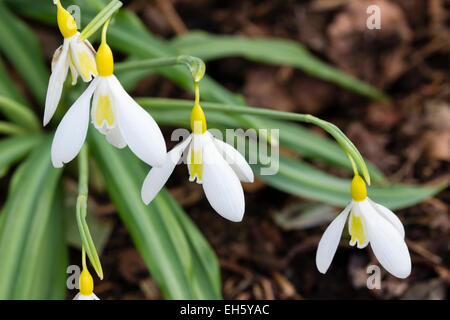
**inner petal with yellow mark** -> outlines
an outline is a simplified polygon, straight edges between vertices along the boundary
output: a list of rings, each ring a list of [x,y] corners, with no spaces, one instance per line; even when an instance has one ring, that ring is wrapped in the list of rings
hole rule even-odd
[[[189,158],[188,165],[190,176],[189,180],[193,182],[197,176],[197,182],[201,182],[202,180],[203,164],[202,153],[202,149],[198,149],[198,150],[191,149],[190,152]]]
[[[91,74],[97,75],[97,71],[95,59],[87,52],[84,50],[80,50],[77,54],[79,65],[79,69],[81,70],[78,70],[83,80],[89,80]]]
[[[367,245],[367,239],[364,231],[364,227],[362,219],[362,217],[358,216],[355,215],[353,211],[352,210],[349,222],[349,232],[351,236],[350,245],[355,245],[357,241],[358,243],[358,248],[362,248]]]
[[[99,94],[97,99],[97,103],[95,109],[94,118],[95,126],[98,127],[102,127],[105,122],[106,126],[110,128],[113,127],[115,120],[114,113],[112,107],[111,101],[108,95],[103,95]]]

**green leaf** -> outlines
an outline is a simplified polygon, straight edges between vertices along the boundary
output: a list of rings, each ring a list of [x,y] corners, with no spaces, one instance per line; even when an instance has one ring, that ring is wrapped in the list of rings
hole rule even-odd
[[[59,261],[64,258],[59,242],[64,242],[63,237],[58,237],[58,229],[62,227],[62,219],[59,226],[52,223],[51,218],[60,213],[54,207],[53,203],[58,182],[62,170],[54,169],[50,161],[50,153],[51,139],[47,138],[45,142],[30,155],[17,171],[15,177],[19,176],[21,183],[10,187],[10,193],[2,213],[2,218],[0,228],[0,269],[2,273],[2,280],[0,284],[0,299],[41,299],[56,298],[55,292],[50,297],[49,290],[43,290],[44,286],[54,285],[50,282],[57,280],[64,282],[64,278],[56,273],[65,271],[54,267],[63,265]],[[43,284],[42,279],[46,279],[47,283]],[[48,225],[54,226],[51,230]],[[58,286],[63,285],[59,281]]]
[[[41,126],[39,121],[33,112],[26,106],[20,103],[5,96],[0,96],[0,111],[5,114],[8,118],[14,122],[23,126],[30,131],[41,131]]]
[[[41,267],[47,271],[42,278],[42,289],[46,288],[48,295],[48,299],[55,300],[61,300],[66,298],[67,284],[66,285],[67,275],[66,271],[69,263],[67,245],[65,239],[65,231],[62,211],[63,213],[63,195],[62,188],[59,188],[56,193],[51,215],[47,229],[51,231],[46,239],[46,246],[41,249],[43,255],[46,254],[48,258],[41,259],[48,264]],[[52,261],[52,264],[49,266],[47,261]]]
[[[216,255],[209,244],[192,221],[188,218],[186,214],[178,204],[164,188],[159,194],[170,206],[177,219],[180,224],[192,250],[192,256],[194,268],[193,273],[193,287],[194,293],[197,299],[221,299],[221,292],[220,271]]]
[[[124,150],[119,150],[106,143],[104,137],[96,131],[90,131],[89,136],[94,154],[104,175],[108,191],[117,209],[120,216],[130,233],[136,246],[161,289],[165,297],[169,299],[199,299],[199,290],[210,299],[220,298],[216,290],[221,278],[210,279],[208,274],[199,275],[193,266],[197,258],[197,253],[192,247],[191,240],[202,236],[192,231],[194,226],[179,222],[180,211],[175,212],[173,203],[163,194],[156,197],[149,206],[145,206],[140,196],[141,185],[147,172],[131,152]],[[198,255],[212,270],[218,269],[217,260],[210,250],[205,250]],[[208,246],[206,242],[202,243]]]
[[[2,30],[2,38],[0,42],[0,50],[14,66],[23,78],[34,95],[39,102],[44,105],[49,74],[43,58],[40,46],[34,34],[25,23],[15,17],[4,4],[0,1],[0,30]]]
[[[388,97],[372,86],[349,75],[322,61],[309,52],[305,47],[296,42],[288,40],[272,38],[250,38],[239,36],[232,36],[214,35],[199,31],[186,34],[172,41],[171,46],[180,53],[194,55],[206,60],[210,60],[233,56],[243,56],[252,61],[261,62],[273,65],[284,65],[299,68],[309,75],[332,82],[342,87],[371,98],[380,100]]]
[[[3,96],[7,97],[18,102],[22,104],[26,104],[26,101],[21,94],[18,89],[13,83],[9,76],[7,71],[5,68],[1,58],[0,59],[0,95]]]
[[[114,13],[123,5],[120,1],[116,0],[112,0],[109,4],[102,9],[89,23],[81,32],[79,38],[81,42],[85,40],[103,26],[107,20],[111,18]]]
[[[24,136],[13,137],[0,140],[0,179],[6,173],[11,165],[18,161],[24,156],[33,148],[39,144],[42,140],[42,135],[22,135]]]

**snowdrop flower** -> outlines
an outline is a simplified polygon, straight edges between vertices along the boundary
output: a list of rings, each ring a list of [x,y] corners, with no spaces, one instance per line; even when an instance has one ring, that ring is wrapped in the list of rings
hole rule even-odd
[[[113,57],[112,52],[106,41],[107,22],[103,28],[102,39],[96,57],[98,74],[85,91],[75,102],[65,114],[56,131],[52,145],[51,152],[53,167],[62,167],[64,163],[70,162],[79,152],[85,140],[89,123],[89,108],[92,95],[93,97],[91,116],[95,128],[105,135],[108,142],[118,148],[123,148],[128,145],[132,152],[142,160],[152,166],[160,166],[164,163],[166,156],[166,145],[162,134],[157,124],[152,117],[129,96],[113,73]]]
[[[64,82],[66,77],[70,67],[72,78],[72,85],[76,84],[79,74],[85,83],[91,81],[92,77],[97,75],[97,71],[95,59],[95,51],[88,40],[79,41],[79,33],[74,19],[70,13],[63,8],[59,0],[53,0],[57,7],[57,20],[60,31],[64,38],[63,44],[55,51],[51,66],[52,72],[49,81],[46,98],[44,116],[43,122],[44,126],[50,121],[57,108],[61,95]]]
[[[350,203],[337,217],[328,227],[320,240],[316,256],[316,263],[318,270],[322,273],[326,273],[331,263],[337,249],[342,232],[348,217],[348,229],[351,236],[350,245],[354,246],[356,244],[359,249],[364,248],[370,243],[373,251],[380,264],[390,273],[399,278],[404,278],[408,277],[411,271],[411,261],[408,249],[404,240],[405,232],[402,224],[398,217],[391,211],[385,207],[372,201],[367,195],[366,186],[362,178],[357,174],[353,179],[351,185],[351,194],[353,199]]]
[[[230,221],[237,222],[242,220],[245,209],[244,193],[240,181],[253,182],[254,178],[253,172],[243,156],[230,145],[213,137],[207,130],[205,116],[202,109],[198,103],[198,94],[191,115],[191,125],[192,133],[183,141],[174,147],[168,154],[167,161],[163,167],[151,169],[144,182],[141,191],[141,195],[145,204],[149,204],[165,184],[185,150],[187,150],[187,161],[189,173],[189,180],[202,184],[207,199],[216,212]]]
[[[80,275],[79,285],[80,291],[74,298],[73,300],[100,300],[93,292],[94,285],[93,284],[93,279],[87,268],[83,268],[83,269]]]

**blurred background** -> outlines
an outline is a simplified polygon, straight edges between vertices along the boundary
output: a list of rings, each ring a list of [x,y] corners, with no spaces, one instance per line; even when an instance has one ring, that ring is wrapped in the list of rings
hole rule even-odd
[[[216,34],[255,37],[277,37],[301,43],[319,58],[387,93],[392,99],[388,101],[374,101],[288,66],[269,66],[239,57],[228,57],[207,62],[207,74],[233,92],[243,94],[248,105],[293,112],[309,113],[336,124],[352,140],[363,156],[374,164],[394,183],[436,185],[450,182],[450,1],[446,0],[313,0],[309,1],[243,0],[216,1],[212,0],[124,0],[124,7],[136,13],[151,33],[167,39],[198,29]],[[215,214],[205,199],[201,186],[187,181],[187,168],[179,165],[167,185],[170,192],[198,226],[218,256],[222,277],[223,298],[232,299],[447,299],[449,284],[450,192],[446,190],[412,207],[396,211],[404,225],[413,263],[412,275],[404,280],[396,279],[382,270],[382,285],[380,290],[367,290],[367,265],[378,264],[370,249],[358,250],[348,245],[348,239],[343,238],[327,275],[320,274],[315,267],[315,254],[318,242],[325,228],[340,209],[285,193],[268,186],[258,178],[253,184],[245,184],[246,198],[246,213],[242,223],[229,223]],[[101,255],[105,276],[103,281],[95,280],[95,293],[103,299],[161,299],[162,295],[107,195],[92,191],[90,195],[90,206],[96,218],[89,222],[93,233],[99,234]],[[145,96],[192,99],[192,95],[159,75],[151,75],[139,81],[132,94],[136,96]],[[55,49],[61,44],[61,36],[57,28],[30,19],[49,65]],[[366,8],[373,3],[381,8],[381,30],[368,30]],[[337,176],[349,176],[340,170],[319,162],[309,162]],[[76,195],[76,181],[65,177],[64,186]],[[79,264],[79,250],[70,249],[70,264]],[[173,128],[163,127],[164,136],[169,136]],[[319,135],[325,135],[321,130],[311,127]],[[174,142],[168,142],[169,150]],[[78,236],[74,229],[73,238]]]

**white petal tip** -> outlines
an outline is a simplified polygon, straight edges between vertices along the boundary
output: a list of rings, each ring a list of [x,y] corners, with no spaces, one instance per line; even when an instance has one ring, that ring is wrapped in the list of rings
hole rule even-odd
[[[145,205],[149,205],[150,203],[153,199],[148,198],[142,191],[141,193],[141,198]]]
[[[318,267],[318,271],[322,274],[326,274],[327,270],[328,269],[319,269]]]
[[[222,216],[222,217],[232,222],[236,222],[237,223],[242,221],[243,220],[244,212],[240,213],[235,215],[236,214],[225,214],[217,212]]]
[[[240,218],[233,218],[229,219],[229,221],[237,223],[241,222],[243,219],[243,217],[238,217]]]
[[[411,265],[407,266],[403,266],[405,267],[403,269],[395,270],[395,272],[391,272],[393,276],[398,277],[396,278],[404,279],[410,276],[411,272]]]
[[[326,274],[327,270],[328,272],[329,265],[325,265],[325,263],[320,261],[319,262],[316,254],[316,266],[318,270],[321,274]]]
[[[56,168],[62,168],[63,166],[63,162],[57,162],[52,160],[53,167]]]

